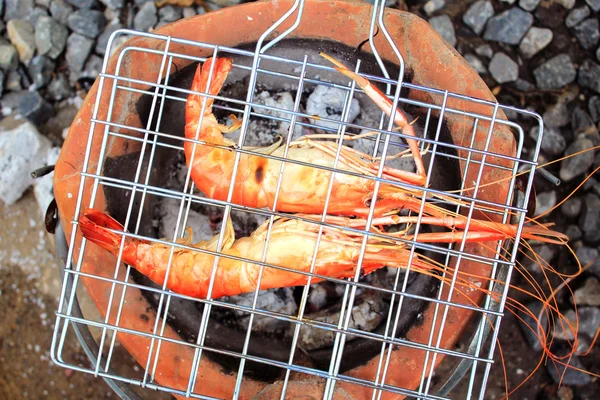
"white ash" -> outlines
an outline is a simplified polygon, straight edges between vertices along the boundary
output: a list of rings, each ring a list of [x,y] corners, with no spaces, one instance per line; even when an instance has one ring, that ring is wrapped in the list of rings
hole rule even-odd
[[[35,169],[45,166],[48,152],[51,146],[50,140],[41,135],[33,124],[26,122],[13,129],[3,132],[0,136],[0,197],[5,205],[13,205],[33,183],[33,179],[30,175]]]
[[[207,216],[190,209],[188,215],[187,221],[184,221],[185,214],[188,204],[184,204],[182,212],[182,216],[179,222],[179,228],[177,232],[177,238],[181,238],[187,227],[192,228],[192,239],[194,243],[211,239],[215,235],[210,228],[210,221]],[[179,199],[166,198],[161,202],[159,218],[160,217],[159,231],[160,236],[169,240],[173,240],[176,228],[178,224],[178,220],[181,203]],[[186,226],[181,230],[183,222],[187,222]]]
[[[288,287],[284,288],[258,291],[256,309],[262,311],[267,311],[287,315],[292,315],[298,312],[298,308],[293,296],[293,288]],[[288,322],[261,315],[255,315],[252,326],[252,330],[256,332],[262,332],[267,334],[280,333],[289,328]],[[255,292],[235,296],[222,298],[219,300],[251,308],[254,301]],[[235,310],[233,313],[237,318],[236,324],[244,330],[248,327],[251,311],[241,310]]]
[[[306,110],[307,114],[340,121],[344,110],[347,92],[342,89],[322,85],[318,85],[307,99]],[[352,98],[346,121],[351,124],[360,113],[360,107],[358,99]],[[310,122],[315,125],[338,130],[339,124],[317,119],[310,118]]]
[[[364,331],[373,331],[383,320],[387,312],[388,306],[376,292],[369,291],[356,298],[351,314],[351,320],[349,324],[349,328]],[[333,345],[336,335],[335,331],[327,330],[310,325],[305,325],[301,327],[298,338],[298,346],[305,350],[313,350]],[[320,312],[305,316],[306,320],[316,321],[334,325],[338,325],[340,318],[340,306],[337,304],[322,310]],[[291,326],[287,334],[290,338],[294,333],[294,326]],[[347,335],[346,340],[351,341],[357,337],[353,335]]]

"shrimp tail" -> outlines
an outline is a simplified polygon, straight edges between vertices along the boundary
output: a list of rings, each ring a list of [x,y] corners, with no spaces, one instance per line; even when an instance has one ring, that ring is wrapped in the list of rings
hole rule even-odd
[[[110,231],[113,230],[124,230],[123,225],[118,222],[107,214],[94,209],[87,209],[79,219],[79,226],[83,235],[86,239],[108,251],[117,257],[121,247],[122,237],[118,234]],[[142,241],[125,236],[122,255],[122,261],[131,265],[136,265],[137,263],[135,259],[137,247]]]
[[[232,68],[233,62],[232,58],[208,58],[202,65],[197,68],[190,90],[194,92],[208,93],[212,95],[219,93],[228,75]],[[188,96],[187,108],[190,116],[199,117],[202,106],[201,95],[193,93]],[[210,97],[206,97],[206,104],[204,114],[207,115],[212,113],[212,106],[214,102],[214,98]],[[210,82],[210,85],[207,92],[207,86]]]

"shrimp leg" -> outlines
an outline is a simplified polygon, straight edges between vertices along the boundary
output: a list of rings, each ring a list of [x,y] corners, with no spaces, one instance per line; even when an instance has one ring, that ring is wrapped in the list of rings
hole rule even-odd
[[[393,102],[365,78],[350,70],[340,62],[327,54],[321,52],[320,55],[333,63],[336,70],[346,76],[352,79],[364,90],[368,97],[372,99],[390,118],[391,116]],[[421,186],[426,183],[426,174],[425,169],[418,145],[416,140],[411,139],[406,139],[416,164],[417,173],[406,172],[402,174],[402,178],[411,183]],[[394,122],[400,126],[403,133],[412,137],[416,137],[412,124],[408,122],[407,117],[397,108],[394,117]]]

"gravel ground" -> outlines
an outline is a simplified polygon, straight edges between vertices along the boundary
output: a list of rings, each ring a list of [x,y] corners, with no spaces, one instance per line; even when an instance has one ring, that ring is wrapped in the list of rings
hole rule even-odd
[[[4,322],[0,328],[0,398],[81,398],[115,397],[102,380],[54,366],[48,356],[59,287],[57,265],[41,225],[42,215],[52,198],[50,177],[35,182],[27,175],[36,167],[54,163],[65,134],[100,67],[109,35],[120,27],[150,30],[181,18],[236,4],[240,0],[215,0],[200,7],[167,6],[158,9],[151,0],[0,0],[0,195],[4,227],[1,232],[0,273],[0,308]],[[528,108],[541,114],[546,122],[541,161],[549,161],[600,144],[600,0],[439,0],[419,1],[413,0],[389,5],[414,12],[428,21],[448,43],[455,47],[480,74],[502,103]],[[590,269],[571,283],[580,310],[581,340],[589,345],[600,320],[600,246],[600,181],[594,176],[573,197],[549,216],[560,230],[567,232],[582,262],[596,261]],[[538,210],[548,209],[562,199],[600,164],[600,152],[592,152],[548,167],[550,172],[562,179],[558,188],[539,178],[536,184]],[[515,394],[515,398],[567,398],[592,399],[600,388],[599,382],[582,373],[570,372],[565,387],[558,392],[555,372],[543,365],[542,370]],[[535,364],[530,362],[541,354],[514,317],[508,317],[502,325],[501,340],[505,341],[504,356],[509,362],[509,380],[511,387],[519,383]],[[547,261],[564,273],[574,272],[574,262],[566,250],[548,246],[535,248]],[[592,372],[599,373],[600,358],[595,348],[589,355],[575,361]],[[487,398],[498,398],[502,393],[501,369],[495,368]],[[85,363],[87,359],[72,339],[66,352],[78,362]],[[558,299],[564,312],[573,306],[564,293]],[[527,265],[528,270],[538,279],[543,279],[538,265]],[[532,127],[525,146],[531,149],[536,132]],[[127,354],[121,354],[123,368],[133,365]],[[564,346],[565,342],[558,339],[556,346]],[[512,284],[523,284],[517,277]]]

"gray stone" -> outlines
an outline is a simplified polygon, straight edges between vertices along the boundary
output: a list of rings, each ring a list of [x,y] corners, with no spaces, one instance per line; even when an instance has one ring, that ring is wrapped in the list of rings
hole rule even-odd
[[[50,58],[43,55],[38,55],[33,58],[28,68],[29,74],[33,82],[35,88],[38,89],[44,87],[51,80],[53,72],[56,66],[54,61]]]
[[[528,11],[532,11],[536,9],[539,4],[541,0],[520,0],[519,2],[519,6],[525,10]]]
[[[475,49],[475,51],[477,55],[491,59],[494,53],[494,52],[490,45],[488,44],[484,44],[479,46]]]
[[[227,7],[235,5],[240,4],[242,0],[211,0],[211,2],[215,5],[221,7],[219,8]],[[390,0],[389,4],[386,1],[386,6],[390,7],[390,5],[396,3],[392,0]]]
[[[564,215],[569,218],[573,218],[577,217],[580,213],[582,208],[582,199],[579,197],[570,197],[566,202],[561,205],[560,209],[563,214]]]
[[[516,7],[514,7],[499,14],[493,17],[488,21],[483,38],[486,40],[500,42],[513,45],[517,45],[532,25],[534,19],[532,14]]]
[[[124,8],[125,4],[125,0],[101,0],[99,1],[107,7],[113,10],[116,10]]]
[[[529,257],[524,260],[525,268],[529,271],[535,273],[542,273],[542,267],[547,268],[547,265],[551,265],[552,261],[557,253],[556,249],[548,245],[541,245],[539,246],[532,246],[533,254],[531,250],[526,251]]]
[[[433,15],[436,12],[444,8],[445,6],[445,0],[430,0],[424,5],[423,9],[425,13],[429,16]]]
[[[17,70],[10,70],[7,74],[6,79],[5,88],[10,91],[16,92],[22,90],[21,77],[21,76]]]
[[[192,7],[184,7],[183,10],[183,18],[190,18],[195,16],[196,14],[196,12],[194,8]]]
[[[17,20],[13,19],[8,22],[7,26],[7,30],[10,41],[16,48],[19,54],[20,61],[26,64],[31,60],[35,52],[35,46],[34,31],[32,25],[28,22],[24,20]]]
[[[96,79],[102,70],[103,62],[102,58],[94,54],[92,54],[87,61],[84,67],[83,73],[82,73],[81,77]]]
[[[52,0],[49,10],[51,15],[55,19],[60,23],[64,25],[68,25],[68,19],[69,15],[73,12],[73,7],[61,0]]]
[[[584,265],[591,264],[589,271],[600,277],[600,254],[598,250],[594,248],[585,246],[580,246],[582,247],[577,248],[575,252],[577,258],[583,267]]]
[[[46,91],[48,97],[52,100],[59,101],[70,97],[72,93],[69,82],[66,77],[62,74],[58,74],[56,78],[51,81],[48,85]]]
[[[589,18],[574,28],[574,33],[582,47],[587,50],[594,48],[598,43],[600,39],[600,32],[599,23],[596,18]]]
[[[106,24],[106,20],[102,12],[95,10],[81,9],[68,16],[68,25],[71,30],[90,38],[94,38],[98,37]]]
[[[449,16],[444,14],[439,16],[434,17],[429,20],[429,23],[438,34],[447,42],[454,47],[456,44],[456,39],[454,27],[452,21]]]
[[[522,92],[526,92],[530,91],[535,90],[535,85],[523,79],[519,78],[514,83],[514,87],[518,90]]]
[[[589,88],[600,94],[600,65],[590,59],[586,59],[582,64],[579,69],[578,78],[578,83],[582,86]]]
[[[18,53],[15,47],[11,44],[2,44],[0,47],[0,68],[4,70],[12,70],[17,68],[19,63],[19,58]]]
[[[587,131],[591,128],[595,129],[595,125],[590,115],[581,108],[577,107],[573,111],[571,119],[571,128],[575,135],[579,134],[579,133]]]
[[[54,108],[47,102],[43,99],[37,91],[25,91],[13,92],[6,95],[0,100],[2,107],[8,107],[17,115],[24,117],[34,124],[39,125],[43,123],[54,115]]]
[[[578,24],[590,15],[590,10],[588,6],[584,5],[584,6],[576,8],[569,12],[568,16],[565,20],[565,24],[568,28],[572,28]]]
[[[519,321],[522,332],[527,342],[532,349],[537,352],[542,351],[542,345],[539,338],[538,329],[545,331],[547,330],[547,312],[542,312],[542,302],[533,302],[526,305],[526,308],[536,317],[534,318],[527,312],[521,309],[518,312],[520,317]],[[540,316],[541,311],[541,320],[537,321]]]
[[[5,0],[5,5],[4,20],[6,21],[14,19],[21,19],[27,17],[31,11],[35,6],[35,0]]]
[[[97,8],[98,4],[97,0],[66,0],[66,2],[72,5],[77,8],[84,9],[86,9]]]
[[[51,146],[50,140],[41,135],[33,124],[26,122],[13,129],[3,132],[0,136],[0,198],[6,206],[11,205],[18,201],[25,192],[33,183],[33,178],[29,175],[32,171],[45,165],[47,154]]]
[[[600,96],[593,96],[589,98],[588,103],[588,107],[589,113],[593,121],[596,122],[600,121]]]
[[[565,54],[560,54],[555,56],[538,67],[533,72],[538,88],[543,89],[558,89],[576,80],[577,72],[573,64],[569,55]]]
[[[4,71],[0,70],[0,98],[4,92],[4,87],[5,75]]]
[[[24,17],[25,20],[31,23],[31,25],[35,27],[37,22],[40,17],[49,15],[47,11],[46,10],[39,7],[35,7],[29,14],[25,19]]]
[[[583,231],[584,239],[589,242],[596,243],[600,240],[600,224],[597,223],[600,221],[600,197],[592,193],[587,193],[583,205],[583,209],[578,222],[580,227]],[[572,159],[582,158],[580,157],[575,157]],[[592,152],[587,152],[585,154],[589,154]]]
[[[564,8],[568,9],[572,9],[574,6],[576,2],[576,0],[555,0],[554,2],[559,4],[563,6]]]
[[[540,51],[550,44],[553,38],[553,34],[551,30],[547,28],[532,27],[527,33],[521,42],[519,46],[520,53],[526,58],[531,58]]]
[[[600,0],[585,0],[588,5],[596,12],[600,11]]]
[[[463,16],[463,22],[473,30],[478,35],[482,33],[485,26],[488,21],[494,14],[494,10],[492,5],[490,1],[484,0],[478,0],[471,5],[467,11]]]
[[[51,1],[52,0],[36,0],[36,4],[45,8],[49,8]]]
[[[562,385],[573,386],[579,386],[588,385],[591,381],[591,376],[578,370],[586,370],[586,367],[583,365],[578,356],[574,355],[568,359],[568,362],[563,361],[563,363],[557,363],[550,362],[546,363],[547,370],[554,381]],[[568,363],[569,367],[563,365]]]
[[[165,22],[173,22],[178,20],[182,18],[182,9],[178,7],[170,6],[166,6],[159,9],[158,14],[160,21]]]
[[[586,152],[570,158],[565,159],[561,162],[561,166],[559,174],[561,180],[567,182],[571,181],[578,176],[585,173],[592,165],[594,160],[594,155],[592,151],[588,151]],[[589,139],[580,137],[570,144],[565,152],[565,156],[568,156],[580,151],[589,149],[593,147],[593,142]]]
[[[565,233],[569,239],[570,243],[578,240],[581,239],[581,238],[583,234],[581,230],[578,226],[573,224],[574,225],[569,225],[566,230]]]
[[[597,279],[592,277],[587,279],[582,287],[574,291],[574,297],[577,305],[600,306],[600,283]]]
[[[476,56],[470,53],[464,55],[464,59],[480,74],[484,74],[488,72],[482,61]]]
[[[70,70],[77,72],[81,71],[91,51],[94,44],[93,40],[81,35],[77,33],[72,33],[67,40],[67,49],[65,57]]]
[[[497,52],[493,57],[488,67],[490,73],[498,83],[503,84],[501,83],[513,82],[517,80],[518,76],[518,66],[516,62],[512,60],[509,56],[501,52]]]
[[[134,29],[141,31],[148,31],[155,26],[158,21],[157,15],[157,10],[155,4],[150,2],[142,5],[139,10],[136,14],[133,21],[134,25]]]
[[[121,24],[117,22],[113,22],[108,24],[101,35],[99,36],[97,40],[95,49],[96,53],[102,56],[106,55],[106,49],[111,35],[117,30],[123,28]],[[117,43],[113,43],[112,45],[113,49]]]
[[[547,127],[551,127],[558,128],[562,127],[566,125],[570,122],[570,116],[568,111],[566,102],[559,101],[555,104],[550,106],[543,114],[543,120]]]
[[[550,126],[544,127],[541,147],[542,151],[543,151],[549,155],[556,156],[562,154],[566,147],[566,140],[558,129]],[[531,129],[530,134],[531,138],[536,141],[538,140],[539,126],[535,126]]]
[[[41,17],[38,21],[35,28],[35,42],[39,54],[46,55],[55,60],[64,50],[67,42],[68,34],[67,28],[59,23],[54,19],[50,17]]]
[[[535,216],[537,216],[545,213],[557,204],[557,196],[555,191],[546,192],[540,193],[536,196],[536,207]]]

